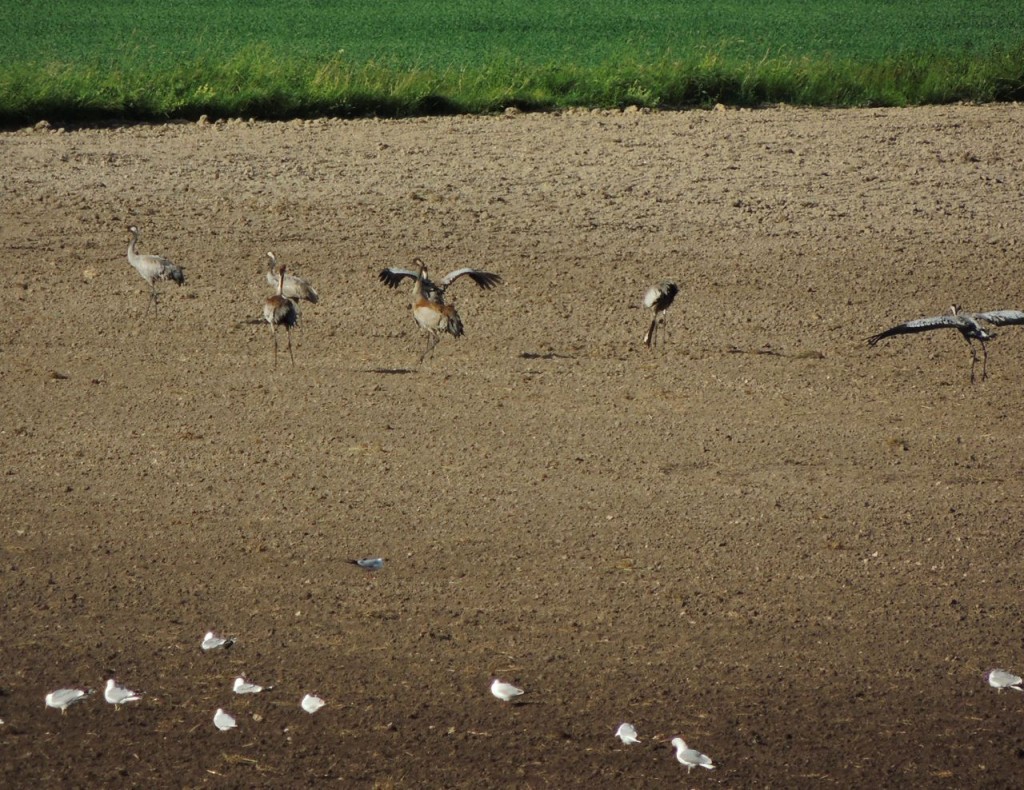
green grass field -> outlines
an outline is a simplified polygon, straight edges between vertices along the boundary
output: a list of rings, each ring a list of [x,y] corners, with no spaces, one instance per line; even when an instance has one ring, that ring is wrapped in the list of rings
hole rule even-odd
[[[29,0],[0,7],[0,122],[17,123],[38,119],[90,120],[214,116],[402,115],[429,112],[490,112],[512,105],[533,109],[572,106],[695,106],[722,102],[749,106],[778,101],[837,106],[995,100],[1024,97],[1024,20],[1018,0],[974,4],[941,0],[925,3],[908,0],[721,0],[597,0],[593,2],[424,0],[356,2],[349,0]]]

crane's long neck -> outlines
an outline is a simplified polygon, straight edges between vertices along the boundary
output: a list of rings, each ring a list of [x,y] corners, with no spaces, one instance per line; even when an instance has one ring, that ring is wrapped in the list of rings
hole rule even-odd
[[[133,230],[134,231],[130,231],[131,236],[128,248],[127,256],[130,262],[134,263],[138,256],[136,247],[138,239],[138,232]]]
[[[278,295],[283,296],[283,291],[285,279],[285,269],[283,265],[279,271]]]

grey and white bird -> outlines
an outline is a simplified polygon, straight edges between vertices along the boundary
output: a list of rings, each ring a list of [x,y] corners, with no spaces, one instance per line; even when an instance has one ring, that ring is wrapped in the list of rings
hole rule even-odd
[[[61,688],[49,693],[45,697],[45,706],[58,709],[64,714],[68,707],[83,701],[94,693],[93,689]]]
[[[314,304],[318,303],[319,299],[317,292],[306,279],[290,274],[286,274],[281,292],[286,297],[293,300],[304,300]],[[277,260],[274,252],[267,252],[268,260],[266,275],[266,279],[269,285],[278,288],[278,279]]]
[[[158,312],[158,304],[159,296],[156,285],[162,281],[172,281],[181,287],[185,282],[185,275],[182,267],[175,264],[164,256],[149,254],[139,254],[136,249],[140,234],[137,226],[133,225],[128,228],[131,237],[128,248],[127,255],[130,264],[150,286],[151,290],[149,307]]]
[[[701,767],[713,771],[715,767],[711,759],[706,755],[694,749],[688,747],[684,740],[678,736],[672,739],[671,743],[676,749],[676,758],[680,763],[688,768],[688,773],[694,767]]]
[[[517,697],[524,694],[524,690],[513,685],[495,678],[491,684],[490,691],[494,696],[503,701],[508,702]]]
[[[993,669],[988,673],[987,677],[989,685],[997,689],[1001,690],[1005,688],[1010,688],[1024,692],[1024,687],[1021,685],[1024,684],[1024,678],[1001,669]]]
[[[380,272],[379,279],[391,288],[397,288],[404,278],[414,278],[412,314],[418,326],[429,334],[428,346],[418,360],[421,364],[429,355],[444,334],[461,337],[464,333],[462,320],[454,306],[444,302],[445,290],[460,277],[467,276],[485,290],[491,289],[503,281],[499,275],[470,268],[463,268],[451,271],[437,285],[428,278],[426,265],[418,256],[413,262],[418,266],[416,271],[397,268],[387,268]]]
[[[987,379],[987,342],[996,336],[982,326],[982,322],[995,326],[1014,325],[1024,324],[1024,311],[1014,310],[1001,310],[973,313],[961,312],[959,306],[953,305],[949,314],[922,318],[909,321],[867,338],[868,345],[874,347],[880,340],[896,335],[917,333],[938,329],[949,328],[957,330],[968,344],[972,355],[971,383],[975,383],[975,371],[977,356],[973,342],[977,340],[981,348],[983,356],[983,365],[982,380]]]
[[[632,744],[640,743],[635,727],[629,723],[621,723],[615,732],[615,736],[619,738],[623,744],[629,745]]]
[[[373,571],[382,569],[385,563],[385,559],[380,557],[375,558],[353,559],[346,560],[347,562],[369,571]]]
[[[247,694],[257,694],[266,691],[272,690],[274,686],[263,686],[246,681],[243,676],[235,677],[233,684],[233,692],[240,695]]]
[[[226,712],[221,708],[218,708],[215,713],[213,718],[213,722],[218,729],[222,731],[226,731],[237,727],[236,719],[230,714]]]
[[[659,325],[664,323],[664,315],[673,302],[678,292],[678,286],[675,282],[666,281],[649,287],[645,293],[643,300],[644,307],[653,310],[654,314],[652,321],[643,339],[644,345],[649,348],[656,345],[656,337]]]
[[[118,684],[113,677],[107,681],[104,693],[104,699],[109,703],[114,705],[116,710],[124,703],[139,701],[143,695],[139,692],[130,690],[125,687]]]
[[[200,645],[204,651],[208,651],[222,648],[226,649],[232,646],[235,640],[232,638],[224,638],[217,635],[212,631],[208,631],[205,635]]]
[[[304,711],[310,714],[317,712],[320,709],[326,704],[324,700],[318,696],[310,694],[306,694],[301,700],[300,705]]]
[[[406,278],[421,282],[420,288],[425,298],[442,304],[446,289],[461,277],[466,276],[473,280],[481,289],[490,290],[503,282],[501,275],[467,267],[459,268],[448,273],[436,284],[426,276],[426,266],[420,258],[416,257],[413,262],[417,269],[408,269],[393,267],[383,269],[379,274],[380,281],[394,289],[399,287],[402,282]]]
[[[294,359],[291,342],[290,331],[298,323],[299,315],[297,304],[283,293],[286,274],[286,265],[280,265],[278,273],[277,293],[267,298],[264,303],[263,313],[264,319],[270,326],[273,335],[274,345],[274,363],[277,364],[278,344],[276,333],[278,326],[284,326],[286,331],[288,343],[287,347],[293,365]]]

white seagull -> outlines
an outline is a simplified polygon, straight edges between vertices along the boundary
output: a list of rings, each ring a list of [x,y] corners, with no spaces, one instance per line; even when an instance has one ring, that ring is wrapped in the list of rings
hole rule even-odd
[[[676,759],[683,765],[687,766],[689,772],[694,767],[698,766],[712,771],[715,767],[711,759],[706,755],[694,749],[688,748],[684,740],[678,736],[672,739],[671,744],[676,748]]]
[[[384,558],[376,557],[378,558],[350,559],[347,562],[355,565],[366,570],[379,570],[383,567],[385,562]]]
[[[248,682],[241,676],[235,678],[233,685],[233,691],[237,694],[256,694],[265,691],[273,690],[272,686],[265,687]]]
[[[635,727],[629,723],[621,723],[615,733],[615,734],[625,745],[640,743]]]
[[[1024,692],[1022,685],[1024,681],[1021,677],[1001,669],[992,669],[987,676],[988,681],[991,686],[1000,690],[1007,688],[1012,688],[1018,691]]]
[[[502,681],[496,678],[491,685],[490,690],[494,696],[503,701],[508,702],[517,697],[525,693],[524,690],[513,685]]]
[[[204,651],[208,651],[220,648],[229,648],[234,642],[234,638],[223,638],[216,635],[213,631],[208,631],[204,637],[201,646]]]
[[[222,731],[226,731],[238,726],[234,717],[220,708],[218,708],[213,718],[213,722],[218,729]]]
[[[139,692],[132,691],[116,683],[115,679],[109,678],[104,691],[104,697],[107,702],[114,705],[116,709],[125,703],[141,700],[142,694]]]
[[[89,696],[94,693],[94,689],[84,689],[62,688],[47,694],[45,698],[45,706],[58,709],[63,713],[72,705],[84,700]]]
[[[301,700],[300,705],[307,713],[312,714],[316,712],[326,704],[322,698],[311,694],[306,694]]]

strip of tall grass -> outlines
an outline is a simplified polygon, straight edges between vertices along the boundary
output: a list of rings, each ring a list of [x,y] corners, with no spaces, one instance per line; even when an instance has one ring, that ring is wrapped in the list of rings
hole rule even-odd
[[[909,55],[868,62],[841,59],[780,57],[749,61],[732,60],[708,49],[686,58],[664,58],[651,62],[625,59],[589,67],[559,64],[539,65],[510,61],[483,66],[441,69],[398,66],[379,61],[356,63],[337,55],[317,61],[283,56],[257,44],[220,61],[209,56],[159,69],[103,64],[0,65],[0,123],[8,126],[37,121],[90,122],[243,117],[278,119],[302,117],[398,117],[429,114],[492,113],[511,107],[534,111],[584,107],[612,108],[633,105],[652,108],[708,107],[718,103],[749,108],[774,103],[836,107],[901,106],[969,101],[986,102],[1024,99],[1024,46],[986,56]]]

